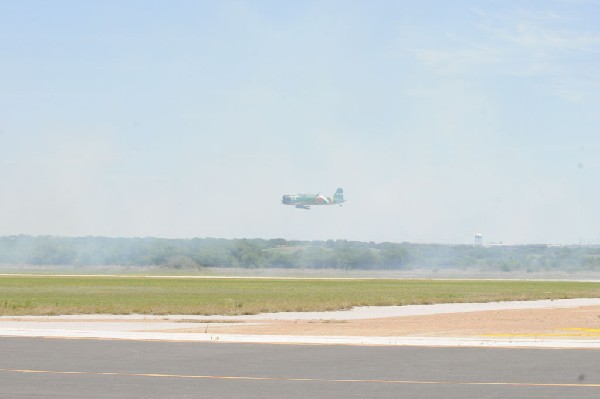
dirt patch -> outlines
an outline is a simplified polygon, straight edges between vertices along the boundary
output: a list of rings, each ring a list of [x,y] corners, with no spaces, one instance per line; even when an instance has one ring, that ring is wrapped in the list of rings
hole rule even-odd
[[[303,320],[289,321],[253,320],[252,324],[238,324],[229,326],[215,325],[173,330],[168,332],[271,335],[351,336],[414,336],[447,337],[543,337],[593,339],[600,339],[600,306],[563,309],[540,309],[506,310],[443,314],[422,316],[410,316],[355,320]]]

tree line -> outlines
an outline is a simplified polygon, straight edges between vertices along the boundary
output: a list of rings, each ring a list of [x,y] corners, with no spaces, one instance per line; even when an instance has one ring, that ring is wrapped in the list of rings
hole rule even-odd
[[[106,266],[161,266],[178,269],[199,269],[203,267],[288,268],[379,269],[398,270],[415,268],[438,269],[452,268],[507,271],[516,270],[536,271],[553,270],[581,270],[600,271],[600,247],[584,246],[559,246],[537,245],[498,246],[397,243],[380,243],[339,240],[317,241],[291,241],[283,239],[231,239],[209,238],[176,239],[150,238],[68,237],[19,235],[0,237],[0,264],[21,265]]]

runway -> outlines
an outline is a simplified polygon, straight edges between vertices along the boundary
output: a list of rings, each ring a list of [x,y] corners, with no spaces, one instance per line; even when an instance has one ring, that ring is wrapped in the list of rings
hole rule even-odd
[[[0,398],[166,398],[305,398],[309,397],[344,398],[478,398],[518,397],[523,398],[596,398],[600,396],[600,369],[598,365],[599,350],[394,347],[322,345],[294,345],[167,342],[26,338],[2,337],[0,341]]]
[[[205,330],[240,323],[261,324],[273,319],[302,323],[302,318],[321,320],[336,329],[347,324],[332,324],[330,320],[371,320],[380,324],[385,316],[406,317],[472,313],[481,319],[485,312],[563,308],[571,315],[583,309],[596,309],[599,299],[478,304],[457,304],[380,308],[356,308],[350,311],[307,314],[284,313],[249,316],[194,316],[90,315],[45,317],[27,316],[0,318],[0,398],[269,398],[453,398],[470,399],[515,397],[522,398],[600,398],[600,340],[596,332],[576,337],[541,336],[536,338],[511,337],[355,336],[305,336],[210,334]],[[588,314],[593,316],[589,331],[598,329],[596,310]],[[181,333],[181,328],[197,331],[193,333]],[[536,319],[532,312],[525,317]],[[492,313],[494,320],[500,313]]]

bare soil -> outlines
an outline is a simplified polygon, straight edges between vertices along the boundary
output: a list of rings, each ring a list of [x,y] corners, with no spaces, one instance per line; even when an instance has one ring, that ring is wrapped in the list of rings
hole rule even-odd
[[[169,328],[169,332],[240,334],[335,336],[413,336],[446,337],[546,337],[576,339],[600,339],[600,306],[555,309],[541,309],[507,310],[444,314],[421,316],[411,316],[354,320],[318,320],[274,321],[270,320],[260,321],[254,320],[250,323],[227,326],[201,325],[197,328],[190,328],[174,330]]]

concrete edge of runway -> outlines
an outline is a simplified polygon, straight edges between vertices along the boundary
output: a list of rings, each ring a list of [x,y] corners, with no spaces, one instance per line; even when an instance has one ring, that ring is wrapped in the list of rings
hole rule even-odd
[[[287,344],[326,345],[362,345],[385,346],[415,346],[438,347],[490,347],[513,348],[539,348],[600,349],[600,339],[575,340],[563,339],[531,338],[494,338],[484,339],[480,338],[438,337],[404,337],[400,336],[390,337],[340,336],[298,336],[276,335],[246,335],[224,334],[182,333],[129,332],[80,331],[5,329],[0,332],[0,337],[28,337],[66,339],[134,340],[149,341],[190,342]]]

